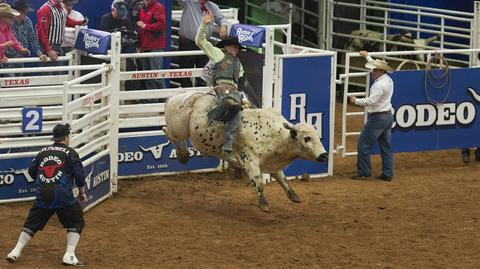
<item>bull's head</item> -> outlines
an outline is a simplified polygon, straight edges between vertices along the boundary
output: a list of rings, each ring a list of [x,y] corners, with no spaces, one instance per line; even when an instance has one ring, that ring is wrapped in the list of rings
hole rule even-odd
[[[438,39],[438,37],[439,36],[435,35],[431,37],[426,39],[416,39],[414,40],[415,46],[416,44],[415,50],[423,50],[428,48],[424,48],[427,46]],[[420,54],[418,55],[417,56],[417,60],[422,62],[425,61],[425,56],[424,54]]]
[[[317,132],[313,126],[304,123],[300,123],[295,125],[285,122],[284,127],[290,131],[290,135],[293,141],[295,142],[299,149],[299,157],[306,160],[316,161],[320,162],[324,162],[328,160],[328,154],[325,149],[321,142]]]
[[[420,38],[422,39],[416,39],[410,38],[406,36],[401,36],[401,37],[400,41],[404,43],[411,44],[415,45],[414,50],[423,50],[427,49],[426,46],[435,41],[439,38],[435,35],[431,37],[426,39]],[[419,53],[416,57],[418,61],[424,62],[425,60],[425,55]]]

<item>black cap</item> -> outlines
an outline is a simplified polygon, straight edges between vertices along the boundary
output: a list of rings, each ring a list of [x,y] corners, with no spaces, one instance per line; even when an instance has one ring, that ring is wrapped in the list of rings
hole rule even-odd
[[[69,3],[74,5],[79,3],[79,0],[64,0],[64,3]]]
[[[239,49],[246,49],[246,47],[242,46],[239,42],[237,38],[232,36],[230,36],[218,42],[216,45],[219,48],[223,48],[228,45],[234,45],[239,47]]]
[[[68,124],[62,125],[64,124],[57,124],[53,129],[53,137],[50,139],[53,141],[60,141],[64,139],[64,137],[70,134],[70,125]]]
[[[16,0],[13,5],[13,8],[18,11],[29,12],[31,12],[35,10],[26,0]]]

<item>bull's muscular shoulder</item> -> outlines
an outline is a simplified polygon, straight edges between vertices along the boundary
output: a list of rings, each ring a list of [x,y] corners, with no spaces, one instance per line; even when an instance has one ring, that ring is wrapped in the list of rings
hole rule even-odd
[[[244,112],[244,116],[242,120],[242,129],[241,127],[242,136],[248,141],[256,141],[269,140],[278,137],[280,133],[284,130],[283,124],[285,120],[279,112],[273,109],[245,109]]]

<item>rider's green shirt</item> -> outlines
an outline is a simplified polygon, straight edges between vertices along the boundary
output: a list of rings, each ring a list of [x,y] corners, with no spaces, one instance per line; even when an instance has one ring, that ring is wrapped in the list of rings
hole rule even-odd
[[[219,48],[215,47],[212,43],[207,40],[206,35],[206,25],[202,22],[198,30],[196,38],[196,43],[197,45],[209,58],[211,60],[216,64],[222,61],[225,57],[225,53]],[[234,84],[234,80],[220,79],[216,81],[219,83],[225,82],[227,83]],[[239,73],[239,77],[243,77],[244,71],[243,66],[241,66]]]

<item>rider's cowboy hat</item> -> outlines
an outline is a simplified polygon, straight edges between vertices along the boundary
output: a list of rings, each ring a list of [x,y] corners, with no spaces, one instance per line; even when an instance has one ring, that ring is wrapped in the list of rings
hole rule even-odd
[[[236,37],[229,36],[229,37],[218,42],[216,45],[219,48],[223,48],[228,45],[231,45],[238,46],[240,50],[245,49],[247,48],[241,45]]]
[[[11,8],[11,6],[5,3],[1,3],[0,6],[0,15],[6,15],[19,16],[20,14],[19,12]]]
[[[368,61],[365,65],[365,67],[372,70],[374,69],[378,69],[383,70],[389,73],[393,73],[393,69],[388,65],[388,62],[382,60],[376,59],[374,60]]]

